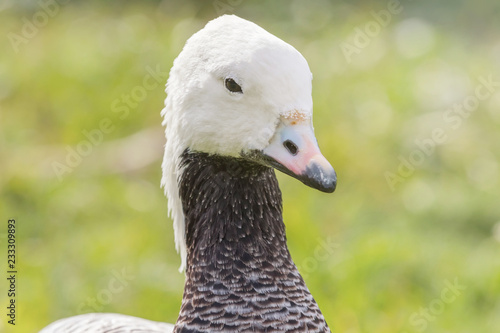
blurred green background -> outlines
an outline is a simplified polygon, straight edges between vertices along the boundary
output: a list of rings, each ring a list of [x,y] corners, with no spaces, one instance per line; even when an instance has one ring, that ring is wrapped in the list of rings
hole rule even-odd
[[[18,294],[17,326],[8,325],[4,312],[7,301],[5,278],[0,279],[1,332],[35,332],[54,320],[86,312],[114,312],[174,323],[181,303],[184,275],[177,272],[180,260],[174,249],[173,232],[160,184],[163,137],[160,114],[163,105],[165,76],[187,38],[220,14],[233,13],[255,22],[297,48],[307,59],[314,75],[313,90],[316,134],[323,152],[336,168],[340,182],[334,195],[323,194],[280,174],[290,252],[334,332],[487,332],[500,333],[500,234],[499,169],[500,141],[500,3],[496,1],[406,1],[396,2],[342,1],[130,1],[24,1],[4,0],[0,5],[0,197],[2,258],[6,257],[7,218],[17,218]],[[152,80],[146,89],[142,80],[154,70],[162,83]],[[80,161],[69,152],[79,149],[85,152]],[[91,144],[85,133],[93,133]],[[5,258],[0,266],[5,273]],[[487,88],[482,81],[492,81]]]

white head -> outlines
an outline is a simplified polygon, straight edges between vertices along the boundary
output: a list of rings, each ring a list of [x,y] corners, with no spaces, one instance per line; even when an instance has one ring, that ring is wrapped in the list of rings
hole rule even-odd
[[[174,62],[167,84],[167,96],[162,113],[166,127],[166,140],[162,181],[168,200],[169,211],[174,221],[176,247],[182,258],[181,270],[185,267],[186,257],[184,218],[178,191],[177,179],[182,173],[178,166],[179,158],[185,149],[238,157],[258,151],[267,157],[260,161],[271,165],[313,186],[318,182],[323,182],[321,189],[325,191],[334,191],[336,178],[332,178],[333,169],[319,152],[312,128],[312,109],[311,84],[312,76],[306,60],[296,49],[253,23],[233,15],[225,15],[209,22],[205,27],[190,38]],[[291,154],[284,142],[291,140],[300,153]],[[321,173],[305,177],[306,169],[310,170],[313,163],[313,171]]]

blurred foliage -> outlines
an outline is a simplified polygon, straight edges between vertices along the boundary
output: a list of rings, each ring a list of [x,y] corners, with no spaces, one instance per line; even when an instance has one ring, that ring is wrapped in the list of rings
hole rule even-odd
[[[211,19],[226,11],[252,20],[296,47],[308,60],[314,76],[315,130],[322,149],[339,174],[338,190],[332,196],[320,193],[280,174],[290,251],[334,332],[500,332],[500,207],[499,203],[500,101],[499,87],[453,128],[444,115],[455,105],[473,97],[480,77],[500,79],[499,3],[492,0],[479,3],[462,1],[419,2],[401,1],[402,9],[347,61],[340,47],[353,44],[357,33],[375,20],[373,14],[388,9],[388,2],[348,1],[141,1],[66,1],[44,22],[40,16],[39,27],[15,50],[11,41],[42,9],[39,1],[10,1],[0,4],[1,35],[0,70],[0,210],[2,219],[1,242],[5,245],[7,217],[15,217],[18,222],[18,323],[14,329],[1,316],[0,331],[35,332],[56,319],[91,311],[123,313],[159,321],[175,322],[183,290],[183,275],[176,272],[180,262],[173,245],[173,234],[160,184],[163,141],[160,114],[164,97],[163,81],[122,112],[115,112],[125,94],[138,93],[151,68],[166,73],[188,37]],[[391,190],[385,173],[397,173],[402,159],[409,160],[438,127],[444,131],[447,139],[423,157]],[[84,148],[85,132],[99,129],[104,118],[113,126],[91,145],[85,157],[59,179],[53,163],[63,163],[71,149]],[[456,281],[465,288],[453,301],[443,302],[442,293]],[[124,268],[128,274],[119,291],[111,292],[109,284]],[[0,304],[8,302],[2,278]],[[327,243],[328,256],[318,256]]]

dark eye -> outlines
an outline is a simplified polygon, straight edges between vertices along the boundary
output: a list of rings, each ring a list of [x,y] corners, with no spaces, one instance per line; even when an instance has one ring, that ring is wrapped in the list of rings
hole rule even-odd
[[[284,147],[293,155],[295,156],[298,152],[298,146],[297,148],[296,144],[289,140],[287,140],[283,142]]]
[[[225,81],[225,87],[230,91],[236,93],[242,93],[242,90],[240,86],[234,80],[230,78],[226,78]]]

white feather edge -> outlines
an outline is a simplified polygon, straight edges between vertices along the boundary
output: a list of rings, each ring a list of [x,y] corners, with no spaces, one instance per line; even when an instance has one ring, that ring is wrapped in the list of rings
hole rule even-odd
[[[42,329],[39,333],[65,333],[69,332],[76,333],[90,332],[99,333],[112,332],[116,333],[149,332],[161,332],[166,333],[173,332],[174,325],[166,323],[152,321],[140,318],[120,314],[104,313],[90,313],[62,319],[54,322],[48,326]]]
[[[185,237],[185,224],[182,204],[179,193],[178,180],[182,171],[179,166],[179,159],[184,149],[182,144],[178,140],[178,133],[179,120],[176,118],[171,110],[172,105],[171,96],[167,95],[164,108],[161,113],[164,118],[162,124],[165,128],[166,143],[162,165],[163,173],[161,183],[168,201],[168,213],[173,222],[175,243],[175,247],[181,258],[181,264],[178,272],[182,272],[186,269],[187,255],[187,251]],[[168,82],[167,84],[167,94],[168,94]]]

